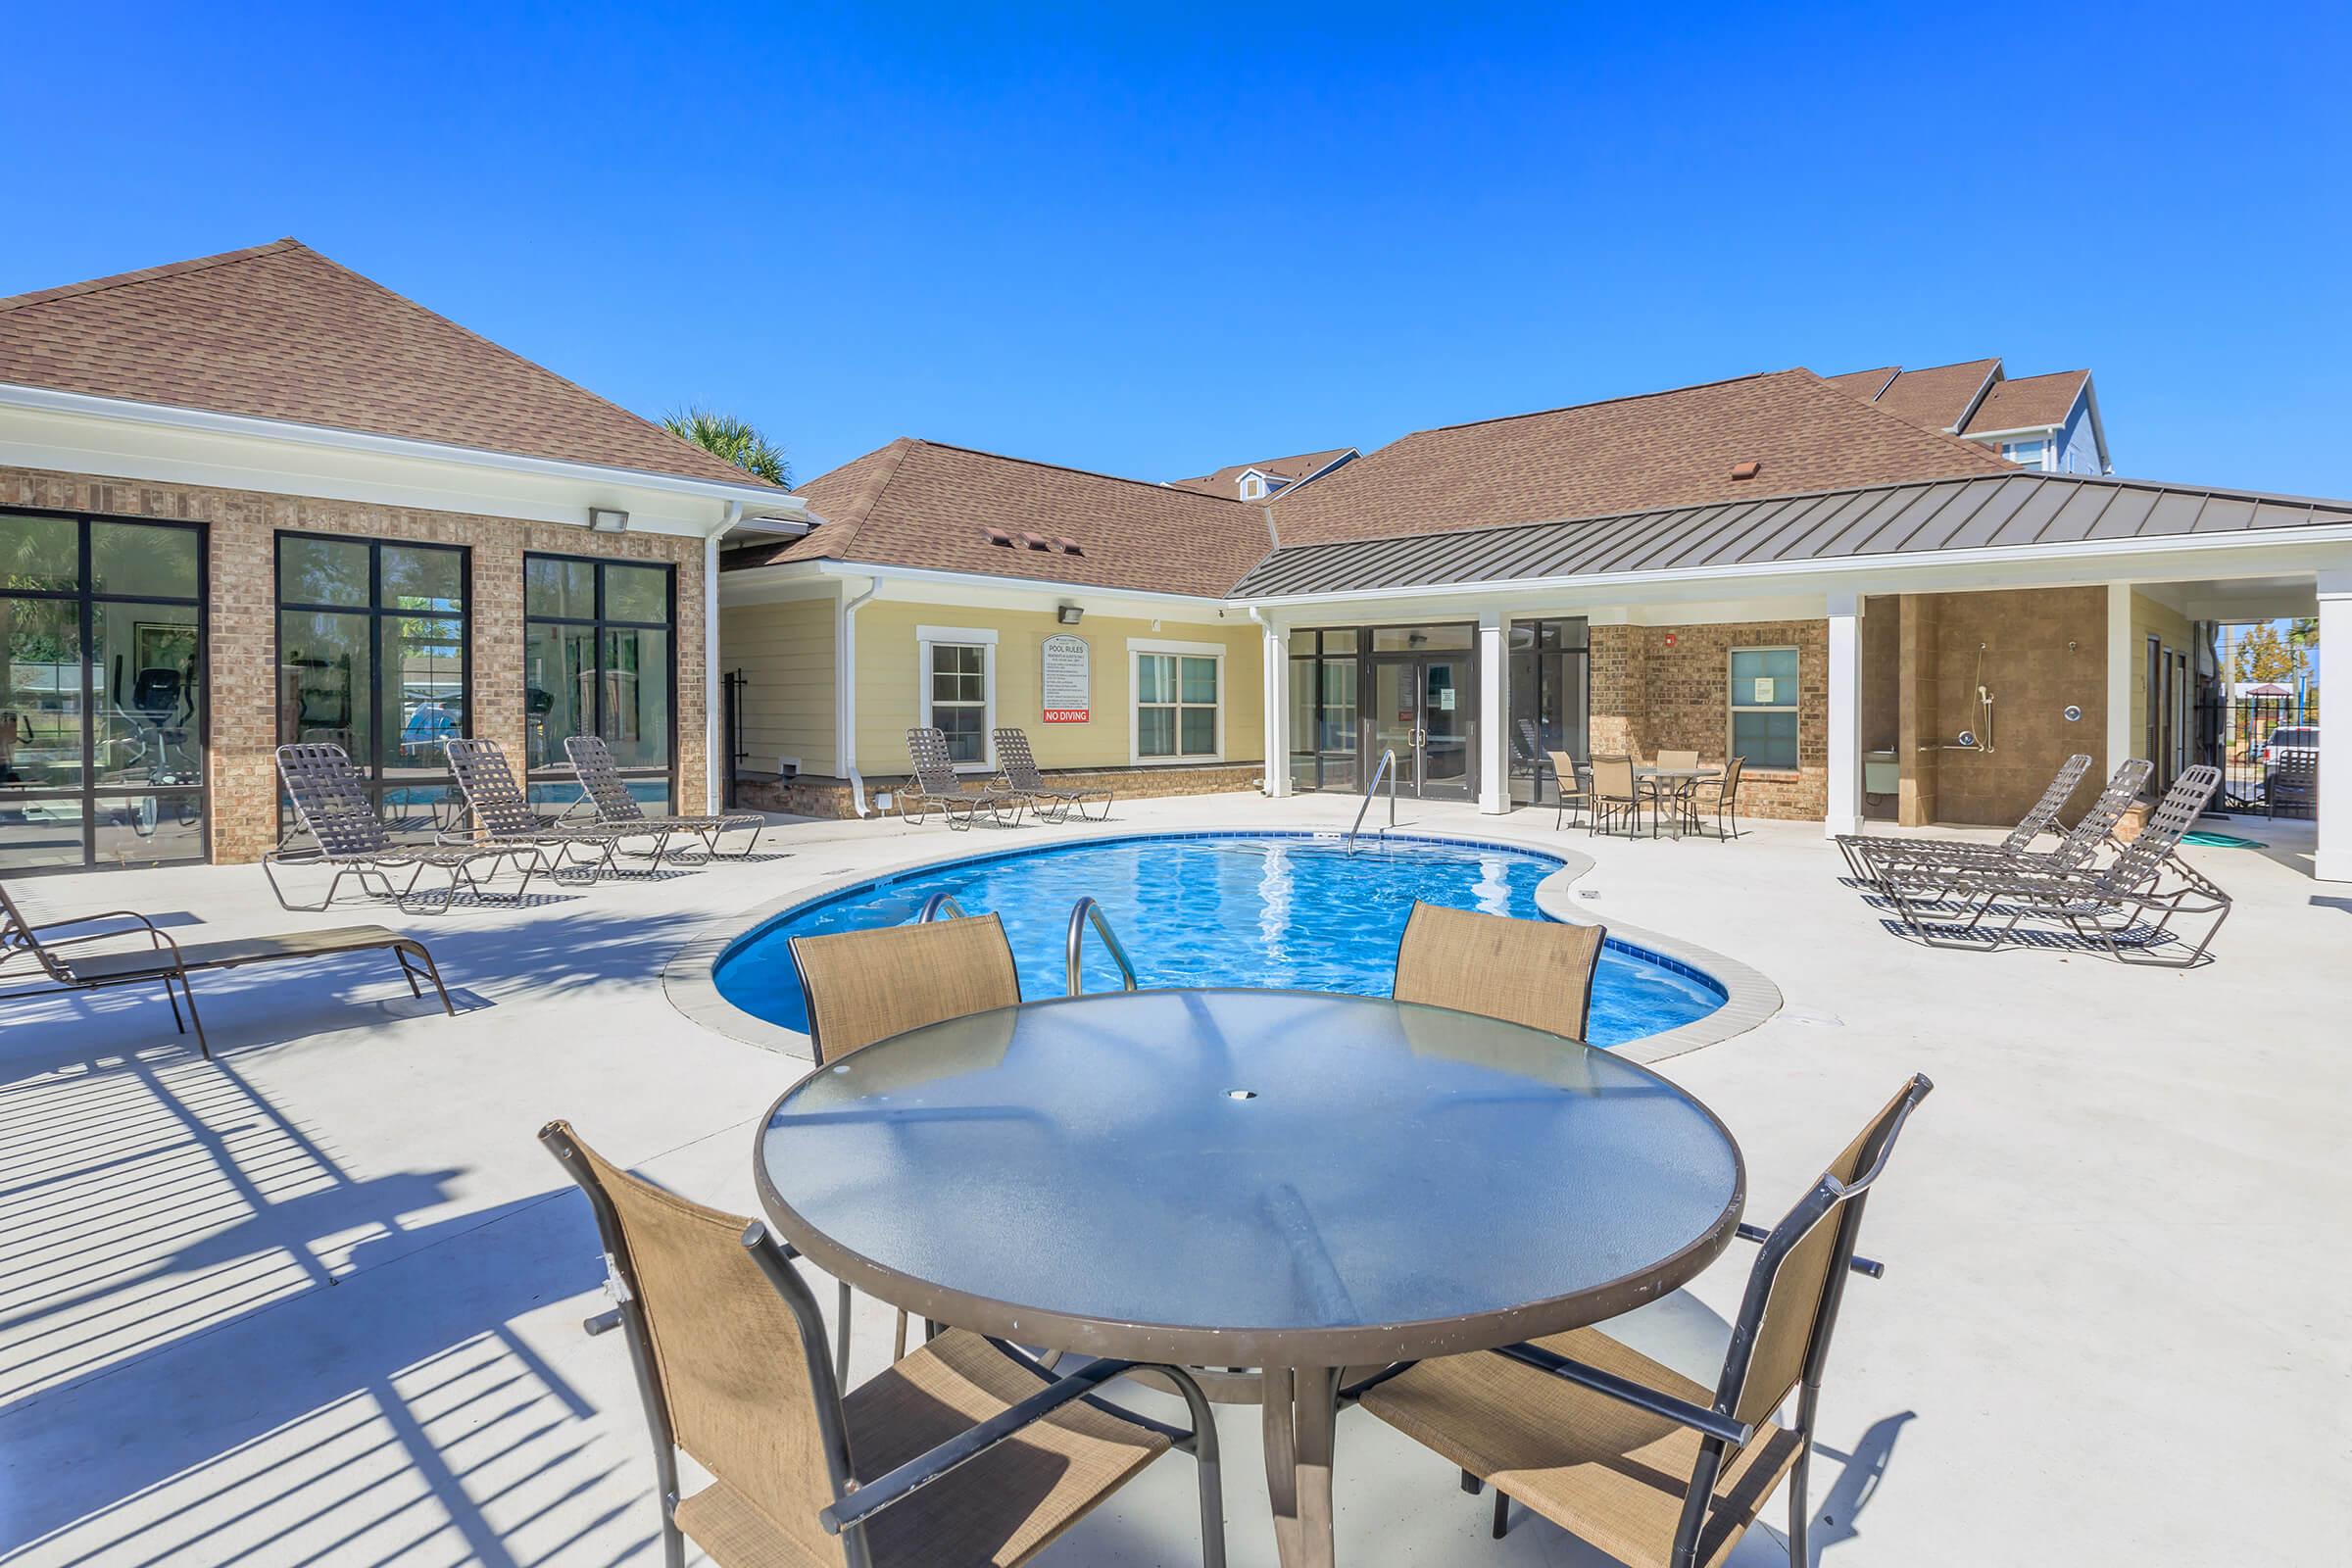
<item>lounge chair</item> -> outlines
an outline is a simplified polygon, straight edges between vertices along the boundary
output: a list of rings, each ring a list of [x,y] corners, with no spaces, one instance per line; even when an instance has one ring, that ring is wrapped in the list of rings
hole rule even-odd
[[[1952,841],[1877,839],[1851,847],[1855,861],[1865,868],[1864,885],[1883,890],[1893,880],[1944,872],[1957,875],[1971,871],[2061,873],[2086,866],[2111,840],[2124,815],[2135,803],[2153,767],[2146,760],[2126,760],[2079,821],[2047,852],[2010,846],[2025,829],[2023,822],[1999,845]]]
[[[1934,1086],[1915,1075],[1771,1232],[1742,1223],[1740,1237],[1760,1246],[1713,1390],[1637,1351],[1595,1326],[1518,1345],[1390,1368],[1344,1391],[1372,1414],[1461,1469],[1466,1491],[1495,1484],[1493,1535],[1504,1536],[1513,1498],[1614,1560],[1640,1568],[1719,1568],[1786,1476],[1789,1483],[1789,1561],[1808,1564],[1809,1458],[1826,1357],[1849,1274],[1879,1277],[1882,1267],[1853,1255],[1863,1208],[1909,1114]],[[1795,1394],[1795,1420],[1784,1428],[1773,1419]]]
[[[276,767],[295,814],[298,831],[311,839],[312,848],[289,847],[292,837],[263,856],[264,871],[282,908],[318,912],[328,907],[345,877],[354,877],[365,891],[409,909],[417,883],[429,869],[449,873],[437,903],[418,902],[420,912],[446,913],[461,887],[477,897],[488,898],[475,870],[494,878],[502,860],[517,865],[521,880],[513,897],[518,902],[544,859],[535,849],[513,846],[482,848],[445,843],[406,844],[393,841],[369,799],[366,784],[340,746],[308,742],[277,747]],[[324,895],[317,905],[292,905],[277,874],[279,866],[322,865],[335,868]],[[390,874],[407,869],[408,880],[395,888]]]
[[[1593,797],[1579,766],[1567,753],[1554,751],[1545,754],[1545,769],[1553,778],[1556,798],[1555,832],[1563,825],[1567,811],[1582,807],[1589,814],[1592,808]]]
[[[181,1034],[193,1026],[204,1057],[211,1054],[189,979],[196,972],[376,951],[392,952],[414,996],[421,997],[419,978],[432,982],[447,1014],[456,1012],[428,950],[416,939],[380,926],[368,925],[181,944],[143,914],[120,910],[33,926],[0,884],[0,1000],[143,984],[161,984]],[[92,952],[87,944],[134,938],[145,939],[147,946],[126,951]],[[62,936],[50,934],[69,928],[104,924],[111,928]]]
[[[1721,774],[1714,778],[1697,780],[1687,794],[1686,804],[1690,823],[1695,830],[1704,814],[1713,813],[1717,837],[1724,839],[1738,836],[1737,801],[1744,764],[1743,756],[1729,757]]]
[[[2269,766],[2264,782],[2264,802],[2267,816],[2275,821],[2281,808],[2294,814],[2317,815],[2319,760],[2316,750],[2296,748],[2282,750],[2277,761]]]
[[[935,727],[916,727],[906,732],[912,777],[897,791],[897,807],[904,819],[919,824],[935,808],[941,811],[952,831],[968,829],[983,810],[1002,826],[1016,826],[1028,798],[991,779],[976,790],[968,789],[956,773],[942,731]]]
[[[916,1568],[920,1565],[1020,1565],[1171,1447],[1197,1459],[1204,1563],[1223,1564],[1222,1505],[1214,1420],[1198,1383],[1179,1367],[1151,1368],[1184,1394],[1193,1426],[1188,1431],[1122,1410],[1100,1397],[1102,1386],[1139,1366],[1101,1359],[1060,1380],[1006,1345],[951,1328],[847,1395],[824,1354],[824,1322],[788,1247],[758,1223],[688,1201],[608,1163],[559,1121],[543,1127],[539,1138],[588,1197],[620,1304],[587,1323],[592,1333],[623,1329],[655,1451],[664,1562],[682,1565],[690,1538],[721,1568]],[[689,1494],[679,1474],[677,1451],[694,1458],[710,1483]]]
[[[2029,917],[2057,923],[2120,961],[2187,968],[2201,961],[2232,906],[2230,896],[2176,855],[2181,836],[2191,828],[2222,784],[2221,770],[2208,764],[2185,769],[2151,813],[2138,835],[2103,868],[2045,872],[2007,866],[1896,868],[1882,885],[1910,932],[1933,947],[1984,948],[1976,933],[1988,917],[2007,916],[1993,936],[2007,936]],[[2162,956],[2175,919],[2212,917],[2200,940],[2175,956]],[[2168,892],[2161,889],[2168,872],[2181,884]],[[1955,926],[1955,915],[1974,910]]]
[[[560,825],[532,809],[497,743],[484,740],[452,738],[443,745],[453,775],[480,836],[449,835],[447,842],[539,849],[550,873],[560,879],[568,871],[585,871],[589,880],[614,869],[614,858],[622,838],[653,836],[655,840],[654,858],[659,861],[668,830],[633,831],[600,827]]]
[[[1400,942],[1393,985],[1394,999],[1470,1012],[1582,1040],[1588,1028],[1592,980],[1605,939],[1605,928],[1544,919],[1529,920],[1460,910],[1415,901]]]
[[[1650,798],[1635,771],[1632,757],[1595,755],[1592,762],[1591,806],[1588,819],[1589,831],[1607,831],[1610,821],[1624,820],[1629,822],[1629,837],[1638,834],[1642,804]],[[1653,812],[1652,837],[1656,836],[1656,824]]]
[[[1048,785],[1040,772],[1024,729],[1001,726],[992,732],[1002,780],[1006,789],[1029,800],[1033,812],[1047,823],[1063,821],[1074,808],[1082,820],[1107,820],[1114,794],[1109,787],[1063,789]],[[1085,808],[1088,802],[1100,800],[1101,813],[1090,816]]]
[[[2093,761],[2085,753],[2069,756],[2038,799],[1998,846],[1957,845],[1948,842],[1894,839],[1863,833],[1841,834],[1835,840],[1857,882],[1874,883],[1879,879],[1873,862],[1877,858],[1939,860],[1957,849],[1965,855],[1988,850],[2009,856],[2030,851],[2043,833],[2055,829],[2060,814]]]
[[[589,734],[566,737],[564,747],[582,788],[582,802],[594,812],[594,826],[621,833],[678,834],[702,839],[707,856],[717,858],[719,839],[727,832],[749,829],[750,837],[730,858],[749,857],[766,820],[760,813],[648,815],[626,786],[604,739]]]

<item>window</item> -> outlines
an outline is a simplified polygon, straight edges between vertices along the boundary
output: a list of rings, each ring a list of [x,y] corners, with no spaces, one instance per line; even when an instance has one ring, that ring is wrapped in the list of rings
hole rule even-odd
[[[469,734],[467,645],[468,556],[462,548],[282,532],[276,538],[277,665],[277,734],[280,742],[341,745],[369,784],[378,811],[396,824],[426,833],[447,790],[442,742]]]
[[[1267,492],[1266,480],[1261,476],[1253,473],[1243,476],[1240,482],[1240,498],[1244,500],[1253,500],[1263,498]]]
[[[1761,770],[1795,771],[1799,765],[1798,741],[1798,651],[1792,647],[1735,649],[1729,655],[1730,690],[1730,754],[1744,759],[1747,768]]]
[[[1223,649],[1215,644],[1131,643],[1134,688],[1134,756],[1137,762],[1214,760],[1222,756],[1221,671]]]
[[[673,569],[665,565],[528,554],[525,558],[524,712],[526,759],[534,803],[551,808],[569,807],[578,797],[577,787],[563,771],[567,765],[565,739],[592,733],[604,739],[630,791],[656,815],[671,808],[674,712]]]
[[[1524,722],[1534,724],[1542,752],[1561,751],[1581,760],[1587,755],[1588,671],[1589,630],[1584,618],[1513,621],[1509,629],[1508,692],[1512,722],[1510,744],[1516,763],[1531,770],[1544,759],[1525,755]]]
[[[203,536],[196,526],[27,514],[0,514],[0,872],[200,859],[205,857],[207,708],[205,686]]]
[[[2045,442],[2037,440],[2026,442],[2003,442],[2000,449],[2002,457],[2030,468],[2039,469],[2044,466]]]
[[[1302,790],[1353,788],[1357,773],[1357,721],[1358,633],[1352,629],[1296,630],[1291,635],[1291,764],[1294,787]]]
[[[986,629],[938,626],[917,627],[919,723],[942,730],[951,759],[959,769],[986,770],[993,767],[996,632]]]

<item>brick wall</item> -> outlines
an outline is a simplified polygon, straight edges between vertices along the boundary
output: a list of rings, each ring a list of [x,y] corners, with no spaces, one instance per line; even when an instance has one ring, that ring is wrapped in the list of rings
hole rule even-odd
[[[1063,789],[1111,789],[1117,801],[1258,791],[1263,769],[1258,762],[1104,769],[1042,769],[1048,785]],[[745,775],[738,778],[738,805],[745,808],[772,810],[818,817],[849,817],[855,814],[847,780],[803,774],[789,780]],[[894,790],[906,781],[903,776],[865,776],[869,808],[876,793]]]
[[[1792,772],[1745,768],[1740,793],[1741,811],[1755,816],[1817,819],[1826,815],[1827,684],[1827,621],[1805,620],[1679,626],[1595,625],[1591,630],[1590,746],[1594,755],[1623,752],[1648,759],[1661,749],[1697,751],[1703,763],[1720,764],[1727,755],[1730,651],[1739,647],[1795,646],[1799,654],[1798,768]]]
[[[523,659],[522,563],[531,550],[676,565],[676,768],[683,808],[696,809],[703,798],[706,760],[703,550],[700,540],[654,534],[593,535],[582,526],[293,496],[0,466],[0,505],[207,523],[210,591],[206,694],[211,707],[209,760],[214,859],[226,862],[254,861],[276,841],[273,749],[277,743],[273,550],[279,529],[466,546],[471,551],[470,649],[474,736],[498,741],[517,765],[524,755],[521,671]]]

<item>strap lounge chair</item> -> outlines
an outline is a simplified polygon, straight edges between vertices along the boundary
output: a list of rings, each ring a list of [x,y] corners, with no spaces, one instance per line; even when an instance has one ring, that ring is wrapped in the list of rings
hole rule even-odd
[[[912,778],[897,791],[897,807],[904,819],[919,824],[935,808],[940,810],[952,830],[967,830],[984,810],[1001,826],[1016,826],[1028,798],[992,779],[976,790],[968,789],[956,773],[943,732],[935,727],[916,727],[906,732]]]
[[[2086,811],[2050,851],[2010,847],[2024,830],[2024,823],[1998,846],[1967,842],[1879,839],[1856,844],[1852,852],[1870,874],[1864,885],[1885,890],[1892,880],[1916,880],[1917,875],[1961,874],[1974,870],[2062,874],[2084,866],[2110,842],[2125,813],[2136,803],[2153,767],[2147,760],[2134,759],[2124,761]]]
[[[1611,821],[1627,821],[1629,836],[1638,835],[1642,806],[1649,797],[1636,771],[1631,756],[1595,756],[1592,762],[1592,802],[1588,823],[1590,831],[1607,831]],[[1652,837],[1656,836],[1656,820],[1653,812]]]
[[[750,836],[730,859],[750,856],[766,819],[758,813],[649,816],[627,787],[604,739],[591,735],[574,735],[564,740],[564,749],[582,787],[582,802],[593,810],[595,827],[653,835],[680,834],[702,839],[707,856],[717,858],[720,839],[726,832],[748,830]]]
[[[427,948],[416,939],[380,926],[365,925],[182,945],[143,914],[120,910],[33,926],[0,884],[0,1000],[143,984],[161,985],[181,1034],[193,1026],[204,1057],[211,1054],[190,983],[192,973],[281,961],[339,956],[362,952],[390,951],[414,996],[421,998],[420,979],[433,983],[446,1014],[456,1011]],[[91,951],[89,945],[111,940],[142,939],[146,946],[110,952]],[[90,925],[107,927],[65,936],[52,933]]]
[[[1855,880],[1870,885],[1878,880],[1877,862],[1882,859],[1940,859],[1957,850],[1963,857],[1989,849],[2005,856],[2029,852],[2044,832],[2055,830],[2060,814],[2093,762],[2087,754],[2075,754],[2067,759],[2038,799],[1998,846],[1894,839],[1863,833],[1838,835],[1836,841]],[[2135,793],[2145,775],[2132,784]]]
[[[487,740],[451,738],[444,747],[451,770],[480,836],[452,835],[449,841],[539,850],[550,874],[562,878],[567,872],[585,872],[589,881],[614,869],[614,858],[622,838],[650,836],[645,832],[587,826],[564,827],[532,810],[498,744]],[[658,863],[668,830],[655,828],[653,857]]]
[[[1593,797],[1583,772],[1573,759],[1565,752],[1552,751],[1545,754],[1545,769],[1554,780],[1556,802],[1555,831],[1562,827],[1569,811],[1580,808],[1590,813],[1593,805]]]
[[[1808,1472],[1822,1374],[1849,1274],[1880,1277],[1883,1267],[1853,1254],[1864,1206],[1910,1113],[1934,1087],[1926,1077],[1913,1077],[1771,1231],[1741,1223],[1739,1236],[1759,1246],[1720,1373],[1712,1390],[1629,1348],[1597,1327],[1488,1351],[1389,1368],[1343,1393],[1383,1421],[1460,1467],[1466,1491],[1495,1484],[1493,1535],[1503,1537],[1514,1498],[1616,1561],[1638,1568],[1720,1568],[1785,1477],[1789,1481],[1788,1557],[1795,1566],[1810,1562]],[[1795,1419],[1784,1427],[1773,1419],[1796,1394]]]
[[[445,843],[406,844],[393,841],[369,799],[366,783],[340,746],[309,742],[282,746],[275,751],[276,767],[296,817],[297,831],[312,841],[308,849],[293,844],[293,836],[263,856],[264,872],[282,908],[315,912],[328,907],[345,877],[354,877],[365,891],[409,909],[417,884],[429,869],[448,873],[437,902],[416,901],[417,912],[446,913],[461,887],[477,898],[489,898],[475,872],[494,878],[502,861],[518,866],[521,881],[512,898],[518,903],[535,871],[545,867],[536,849],[513,846],[482,848]],[[279,867],[322,864],[335,868],[323,898],[315,905],[292,904],[277,873]],[[395,887],[391,873],[407,869],[407,880]]]
[[[2201,764],[2184,770],[2150,814],[2139,834],[2103,868],[2039,871],[2017,866],[1907,867],[1891,872],[1883,886],[1911,933],[1930,945],[1982,949],[1987,945],[1974,936],[1989,916],[2006,915],[1994,936],[2007,936],[2029,917],[2056,923],[2120,961],[2183,969],[2201,962],[2233,906],[2230,895],[2176,855],[2180,842],[2221,787],[2221,769]],[[2194,946],[2177,942],[2170,927],[2177,918],[2212,919]],[[2180,884],[2167,892],[2161,887],[2167,872]],[[1955,928],[1954,911],[1974,910]]]
[[[1466,911],[1415,901],[1400,943],[1393,987],[1394,1000],[1448,1007],[1582,1040],[1588,1028],[1592,983],[1606,929],[1546,919],[1529,920]]]
[[[1035,815],[1047,822],[1062,822],[1074,808],[1082,820],[1107,820],[1114,794],[1109,787],[1071,790],[1048,786],[1040,771],[1024,729],[1001,726],[992,732],[1003,784],[1011,792],[1028,798]],[[1099,800],[1101,811],[1090,815],[1085,806]]]
[[[678,1568],[690,1538],[721,1568],[917,1568],[1022,1564],[1171,1447],[1196,1458],[1204,1564],[1223,1568],[1222,1503],[1214,1419],[1197,1381],[1178,1367],[1151,1368],[1183,1393],[1193,1425],[1189,1431],[1131,1413],[1101,1398],[1102,1386],[1141,1367],[1100,1359],[1059,1380],[1009,1346],[956,1329],[939,1335],[854,1391],[844,1391],[824,1352],[824,1324],[791,1249],[759,1223],[687,1201],[607,1162],[556,1121],[539,1138],[589,1198],[619,1304],[586,1324],[592,1334],[623,1329],[655,1450],[664,1562]],[[692,1456],[710,1483],[687,1494],[675,1454]]]

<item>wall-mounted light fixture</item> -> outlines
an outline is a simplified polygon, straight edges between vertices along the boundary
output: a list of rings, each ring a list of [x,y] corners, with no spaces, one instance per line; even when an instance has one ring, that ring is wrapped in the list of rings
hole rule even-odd
[[[589,526],[592,531],[603,533],[619,533],[627,529],[630,514],[624,510],[593,507],[589,511]]]
[[[1083,615],[1082,608],[1072,604],[1065,603],[1057,606],[1056,616],[1059,624],[1073,626],[1080,623]]]

